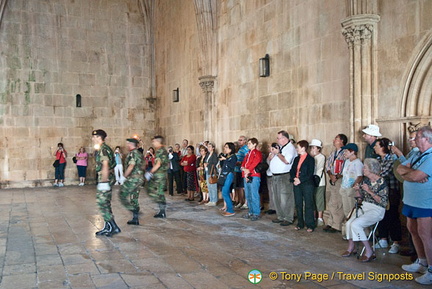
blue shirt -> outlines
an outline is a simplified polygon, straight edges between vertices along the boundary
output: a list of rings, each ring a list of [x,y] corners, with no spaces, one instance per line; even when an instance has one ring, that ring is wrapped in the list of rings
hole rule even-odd
[[[415,163],[412,168],[424,172],[428,177],[427,182],[423,183],[404,181],[404,190],[403,203],[410,206],[419,208],[428,209],[432,209],[432,148],[430,148],[422,154],[419,152],[410,157],[408,160],[402,163],[403,165]],[[416,162],[420,157],[420,160]]]
[[[115,158],[117,166],[118,165],[122,165],[122,161],[119,153],[115,153]]]
[[[240,162],[240,165],[236,166],[234,170],[236,172],[241,172],[241,164],[243,161],[243,160],[249,151],[247,145],[245,145],[241,147],[236,154],[237,160],[237,162]]]

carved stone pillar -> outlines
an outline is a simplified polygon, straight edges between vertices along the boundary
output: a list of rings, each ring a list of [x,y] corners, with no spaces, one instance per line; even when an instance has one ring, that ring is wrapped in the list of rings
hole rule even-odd
[[[216,118],[215,113],[216,113],[215,104],[215,99],[213,91],[215,81],[216,77],[208,75],[206,76],[199,77],[200,85],[202,89],[205,98],[204,119],[204,139],[207,140],[214,141],[216,130],[216,121],[215,123]]]
[[[342,21],[342,32],[348,45],[350,53],[350,103],[351,107],[350,112],[350,122],[351,124],[350,141],[358,143],[363,142],[360,138],[360,132],[362,127],[375,122],[377,114],[377,105],[376,101],[377,93],[377,60],[376,53],[377,31],[376,26],[380,19],[379,15],[371,14],[359,14],[350,16]]]

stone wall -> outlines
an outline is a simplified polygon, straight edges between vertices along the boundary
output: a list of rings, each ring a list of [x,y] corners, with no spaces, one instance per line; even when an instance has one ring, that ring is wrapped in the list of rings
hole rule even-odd
[[[46,185],[54,178],[52,151],[59,142],[63,142],[69,154],[66,172],[66,184],[78,183],[76,168],[71,159],[82,145],[92,154],[91,131],[98,128],[106,129],[108,135],[107,144],[125,146],[125,138],[137,133],[149,143],[149,139],[154,133],[154,112],[150,107],[150,74],[149,67],[150,43],[146,43],[143,14],[138,1],[96,0],[55,1],[35,0],[15,0],[7,2],[0,28],[0,182],[2,187],[12,187]],[[91,159],[88,174],[89,180],[94,178],[94,160]],[[76,94],[82,95],[82,107],[76,107]]]
[[[387,136],[395,140],[397,145],[406,147],[406,127],[409,122],[426,124],[431,121],[432,109],[431,101],[432,89],[431,83],[432,43],[432,1],[423,0],[411,1],[397,0],[390,3],[386,1],[379,1],[379,12],[381,19],[378,25],[378,47],[377,55],[379,68],[378,81],[379,92],[377,121]]]
[[[203,141],[204,119],[204,101],[198,79],[200,75],[199,59],[200,55],[196,20],[193,1],[171,1],[158,1],[155,10],[155,56],[156,78],[157,112],[157,125],[159,132],[167,138],[167,143],[172,144],[179,142],[186,138],[193,144]],[[179,88],[179,102],[173,102],[173,90]]]
[[[348,90],[349,86],[349,56],[347,47],[341,32],[341,21],[345,16],[345,8],[339,1],[226,1],[216,1],[217,29],[217,70],[214,90],[216,118],[212,125],[216,128],[215,141],[219,149],[225,141],[235,141],[240,134],[257,137],[261,141],[271,142],[275,140],[277,131],[285,129],[300,139],[320,138],[329,146],[336,133],[347,131],[349,127],[346,116],[349,112]],[[205,111],[203,95],[196,80],[202,75],[195,62],[200,55],[193,1],[167,1],[158,1],[156,20],[156,73],[158,96],[164,104],[158,107],[159,126],[166,134],[170,143],[177,142],[186,137],[196,142],[203,139],[204,133],[202,124]],[[271,70],[270,77],[260,78],[258,74],[258,61],[266,54],[270,54]],[[180,103],[171,102],[171,90],[180,87]]]
[[[351,0],[306,0],[298,1],[268,0],[229,1],[219,0],[212,9],[216,15],[217,59],[216,80],[213,88],[215,119],[212,124],[215,129],[214,140],[218,148],[226,141],[235,141],[239,135],[254,136],[264,142],[274,141],[277,130],[284,129],[295,135],[296,140],[318,138],[324,142],[324,154],[332,150],[332,140],[337,133],[344,133],[354,139],[363,148],[360,126],[370,122],[380,124],[384,135],[396,141],[400,146],[406,146],[404,131],[409,121],[430,121],[432,85],[427,84],[431,74],[432,50],[424,49],[432,43],[432,21],[429,16],[432,12],[432,1],[422,0],[409,1]],[[187,138],[200,142],[204,137],[203,125],[208,109],[197,81],[205,67],[196,66],[202,56],[199,46],[199,31],[196,24],[197,2],[214,3],[210,0],[176,1],[162,0],[157,2],[156,74],[158,97],[162,104],[158,106],[159,128],[167,136],[169,144]],[[352,74],[363,70],[355,65],[365,65],[361,60],[352,58],[341,25],[345,18],[358,14],[374,14],[378,21],[372,31],[373,37],[367,61],[370,71],[364,71],[364,78]],[[258,77],[258,61],[267,54],[270,54],[271,72],[270,77],[262,78]],[[171,90],[180,87],[180,103],[172,103]],[[360,99],[349,90],[353,87],[357,89],[368,88],[362,95],[368,99]],[[423,52],[425,56],[418,66],[424,71],[416,74],[416,61]],[[413,92],[407,92],[407,82],[410,76],[415,80],[422,79],[408,87]],[[413,95],[420,90],[420,96]]]

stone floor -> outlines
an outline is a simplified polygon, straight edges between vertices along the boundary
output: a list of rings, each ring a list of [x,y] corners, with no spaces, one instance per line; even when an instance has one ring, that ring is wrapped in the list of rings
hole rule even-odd
[[[95,203],[95,187],[91,185],[83,187],[73,186],[61,188],[37,188],[1,190],[0,207],[0,252],[1,288],[177,288],[401,288],[421,288],[412,281],[380,281],[378,277],[387,276],[398,278],[406,276],[399,266],[410,261],[399,255],[383,254],[385,250],[379,250],[378,259],[370,263],[361,263],[353,257],[347,258],[340,257],[346,246],[340,235],[325,233],[320,229],[312,233],[294,230],[292,226],[284,227],[271,223],[271,216],[266,216],[255,222],[243,219],[240,212],[234,217],[221,217],[218,209],[185,202],[182,196],[168,197],[168,219],[153,219],[156,207],[143,192],[140,201],[142,207],[141,226],[125,225],[131,214],[121,206],[117,197],[118,186],[114,189],[113,210],[122,232],[112,238],[95,236],[95,231],[104,226]],[[258,284],[251,284],[248,279],[248,273],[254,269],[261,270],[263,280]],[[269,278],[270,271],[278,278],[273,281]],[[367,280],[347,280],[361,277]],[[319,280],[327,275],[330,280]],[[299,281],[291,280],[297,276]]]

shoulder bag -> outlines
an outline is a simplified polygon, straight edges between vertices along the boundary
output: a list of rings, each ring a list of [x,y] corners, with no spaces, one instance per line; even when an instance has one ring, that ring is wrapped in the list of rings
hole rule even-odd
[[[213,166],[211,172],[210,171],[209,182],[210,184],[214,184],[218,183],[218,177],[216,173],[215,175],[215,166]]]

